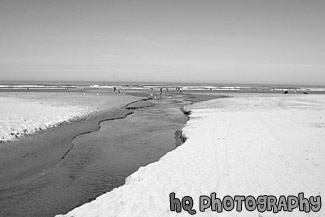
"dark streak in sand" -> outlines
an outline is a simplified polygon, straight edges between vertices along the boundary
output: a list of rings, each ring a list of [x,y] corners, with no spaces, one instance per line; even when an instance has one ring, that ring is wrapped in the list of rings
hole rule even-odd
[[[179,146],[186,142],[187,138],[183,133],[183,132],[182,130],[178,130],[176,131],[175,132],[175,139],[176,141],[175,144],[177,148]]]
[[[99,121],[97,127],[94,129],[88,130],[90,131],[83,132],[74,136],[72,140],[72,145],[62,157],[61,160],[63,160],[72,149],[74,146],[73,140],[79,136],[87,134],[98,131],[101,129],[101,125],[100,125],[102,122],[114,120],[123,119],[130,115],[134,113],[134,111],[129,111],[131,112],[126,113],[121,116],[116,117],[112,118],[104,118],[100,120]],[[123,107],[122,106],[121,110],[125,109],[129,110],[133,110],[143,108],[154,106],[154,104],[150,102],[148,102],[146,101],[153,99],[151,98],[145,98],[147,99],[143,99],[139,100],[129,103]]]
[[[120,109],[126,109],[131,110],[149,107],[154,106],[154,104],[152,103],[145,103],[143,102],[153,99],[151,98],[146,98],[148,99],[143,99],[132,102],[127,104]],[[94,132],[99,131],[101,127],[100,124],[105,121],[109,121],[121,119],[125,118],[130,115],[134,113],[133,111],[130,111],[123,116],[111,118],[105,118],[101,120],[98,122],[98,126],[94,129],[88,130],[90,131],[83,132],[74,136],[72,139],[73,140],[79,136],[87,134]],[[74,144],[72,141],[72,145],[62,157],[61,160],[63,160],[71,150],[73,148]]]
[[[133,114],[134,112],[132,111],[128,113],[127,113],[123,116],[112,118],[104,119],[99,121],[98,123],[98,127],[96,129],[92,129],[91,131],[84,132],[79,134],[75,136],[74,136],[72,140],[73,140],[79,136],[88,134],[94,132],[99,131],[101,127],[101,125],[100,124],[105,121],[115,120],[119,119],[123,119],[127,117],[129,115]],[[72,141],[72,145],[62,157],[61,160],[63,160],[68,154],[72,149],[74,147],[74,143]]]

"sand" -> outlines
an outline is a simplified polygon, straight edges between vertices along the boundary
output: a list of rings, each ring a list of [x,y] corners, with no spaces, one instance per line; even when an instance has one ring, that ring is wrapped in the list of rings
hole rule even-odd
[[[66,109],[69,105],[87,109],[86,118],[76,116],[77,120],[21,137],[16,140],[2,143],[0,147],[0,200],[0,215],[11,216],[52,216],[56,214],[66,212],[108,191],[125,183],[125,178],[134,172],[140,167],[156,161],[165,154],[176,147],[174,133],[182,128],[187,118],[178,108],[190,103],[185,100],[193,100],[197,101],[214,98],[217,96],[200,96],[182,95],[166,96],[149,101],[144,98],[100,92],[99,94],[87,92],[85,97],[83,93],[45,92],[30,93],[20,92],[11,93],[7,92],[5,97],[23,101],[28,105],[35,102],[40,110],[43,105]],[[139,96],[146,96],[149,94],[139,93]]]
[[[325,141],[325,95],[267,95],[257,94],[255,95],[241,95],[231,98],[225,98],[198,103],[184,108],[191,112],[190,119],[183,130],[187,140],[183,145],[165,155],[157,162],[141,168],[126,179],[126,184],[97,198],[93,201],[71,211],[66,216],[190,216],[184,211],[178,214],[169,210],[169,194],[175,191],[176,197],[191,196],[194,200],[194,207],[200,216],[274,216],[272,212],[259,213],[245,211],[239,213],[235,211],[218,213],[207,210],[203,213],[199,212],[198,199],[200,195],[208,195],[215,191],[221,199],[224,195],[252,195],[256,197],[265,194],[278,196],[282,195],[296,195],[303,191],[306,197],[319,195],[323,197],[325,190]],[[323,208],[318,212],[304,213],[297,210],[290,212],[280,212],[275,216],[324,216],[325,212]]]
[[[139,99],[131,96],[120,96],[108,93],[97,95],[97,93],[89,93],[73,92],[69,93],[51,92],[39,92],[35,93],[29,92],[0,92],[0,100],[1,104],[0,111],[0,142],[16,139],[24,135],[33,133],[42,130],[54,127],[60,124],[73,121],[74,120],[84,118],[94,113],[120,107],[129,102]]]

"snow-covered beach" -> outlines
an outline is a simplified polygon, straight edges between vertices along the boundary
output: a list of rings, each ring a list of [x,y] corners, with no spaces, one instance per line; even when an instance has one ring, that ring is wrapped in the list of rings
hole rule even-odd
[[[219,197],[241,195],[247,196],[272,195],[278,197],[282,195],[297,195],[301,192],[305,192],[305,197],[314,196],[324,196],[325,188],[325,132],[325,95],[271,95],[257,94],[251,95],[235,94],[235,97],[212,100],[193,104],[184,108],[191,112],[190,119],[183,130],[187,140],[184,144],[173,151],[168,153],[157,162],[141,168],[136,172],[127,178],[125,185],[115,189],[99,197],[95,200],[71,211],[65,216],[190,216],[184,209],[181,213],[170,212],[169,194],[174,191],[178,199],[184,196],[191,196],[194,201],[194,208],[199,216],[273,216],[274,212],[266,212],[259,214],[256,210],[250,213],[244,209],[240,213],[235,211],[218,213],[208,209],[203,212],[199,212],[199,196],[206,195],[216,192]],[[325,216],[324,208],[317,212],[304,213],[296,209],[291,212],[280,211],[275,216]]]

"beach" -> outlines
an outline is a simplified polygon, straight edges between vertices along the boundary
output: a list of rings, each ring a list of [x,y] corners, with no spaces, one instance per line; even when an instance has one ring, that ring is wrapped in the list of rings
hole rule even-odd
[[[210,196],[214,191],[218,197],[241,195],[258,197],[260,195],[297,195],[303,192],[306,198],[313,196],[322,196],[324,191],[324,165],[325,147],[324,123],[325,97],[321,94],[305,95],[301,94],[233,93],[216,93],[209,91],[164,92],[161,96],[157,90],[130,90],[123,95],[106,90],[70,91],[4,92],[0,93],[1,99],[6,102],[3,108],[2,125],[8,128],[15,126],[17,132],[36,128],[40,129],[12,137],[0,144],[0,166],[2,172],[0,178],[0,214],[6,216],[189,216],[187,210],[177,213],[170,208],[170,194],[175,192],[175,197],[181,200],[185,195],[193,198],[193,208],[198,216],[244,216],[259,215],[258,211],[249,212],[244,208],[242,212],[224,210],[218,214],[210,209],[200,210],[199,196]],[[276,216],[322,216],[324,211],[305,213],[296,209],[291,212],[279,211]],[[274,212],[264,212],[261,216],[273,216]],[[7,121],[6,117],[10,117],[14,121]]]
[[[111,110],[115,108],[118,108],[129,102],[137,100],[138,98],[130,96],[121,97],[107,93],[95,93],[89,92],[85,93],[79,92],[57,92],[53,91],[43,92],[33,92],[25,91],[23,92],[0,92],[1,107],[0,110],[0,141],[13,140],[25,134],[29,134],[56,126],[65,123],[84,118],[106,110]]]
[[[130,1],[80,1],[0,0],[0,217],[180,217],[184,216],[257,217],[325,217],[324,199],[325,183],[325,1],[305,1],[287,0],[283,1],[259,0],[231,1],[224,0]]]
[[[219,197],[241,195],[249,196],[270,195],[277,197],[281,195],[297,195],[303,192],[306,198],[313,196],[324,196],[325,164],[325,136],[324,132],[325,124],[325,99],[324,95],[231,94],[235,97],[224,98],[201,102],[186,106],[184,110],[190,113],[190,119],[182,130],[187,139],[185,143],[162,157],[159,161],[143,167],[128,177],[125,184],[97,198],[93,201],[71,211],[63,216],[186,216],[190,215],[184,210],[179,213],[170,211],[169,196],[173,191],[178,199],[188,195],[194,199],[194,207],[198,216],[274,216],[273,212],[268,211],[260,214],[255,210],[251,212],[244,208],[242,212],[226,211],[219,213],[207,209],[203,212],[199,211],[199,197],[216,192]],[[295,209],[291,212],[281,210],[275,216],[325,216],[323,208],[317,212],[309,211],[308,213]]]
[[[2,142],[0,147],[1,151],[0,164],[1,170],[0,183],[0,214],[7,216],[52,216],[63,213],[92,200],[100,195],[124,184],[127,177],[141,167],[156,161],[182,143],[176,141],[176,132],[180,132],[188,118],[180,109],[194,101],[208,100],[218,96],[213,96],[182,94],[158,96],[154,101],[146,92],[128,93],[131,95],[120,95],[106,91],[68,92],[44,92],[9,92],[1,93],[3,98],[19,103],[22,108],[16,110],[8,109],[6,114],[13,114],[11,118],[16,118],[16,126],[25,118],[30,118],[33,127],[42,122],[38,121],[37,117],[42,111],[44,115],[43,120],[61,120],[47,125],[43,129],[25,134],[11,140]],[[66,120],[60,118],[60,114],[66,115],[68,110],[72,113]],[[7,107],[16,108],[17,103],[11,105],[7,102]],[[39,110],[28,110],[30,104]],[[48,108],[58,113],[49,113]],[[15,117],[17,113],[22,115]]]

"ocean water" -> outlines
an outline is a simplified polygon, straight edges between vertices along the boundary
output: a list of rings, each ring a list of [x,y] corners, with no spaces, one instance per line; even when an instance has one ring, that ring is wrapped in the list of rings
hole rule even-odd
[[[20,82],[14,81],[9,81],[7,82],[0,82],[0,91],[19,90],[40,90],[38,91],[47,90],[70,90],[79,91],[99,89],[112,89],[115,87],[119,89],[132,91],[147,90],[155,90],[159,91],[160,88],[167,88],[174,91],[177,87],[184,91],[200,91],[223,92],[266,92],[275,93],[287,91],[294,93],[304,92],[313,93],[325,93],[325,86],[301,85],[288,85],[266,84],[239,84],[223,83],[219,84],[209,83],[187,83],[141,82],[74,82],[68,81],[64,82],[60,81],[41,81],[37,82],[31,81],[24,81]]]

